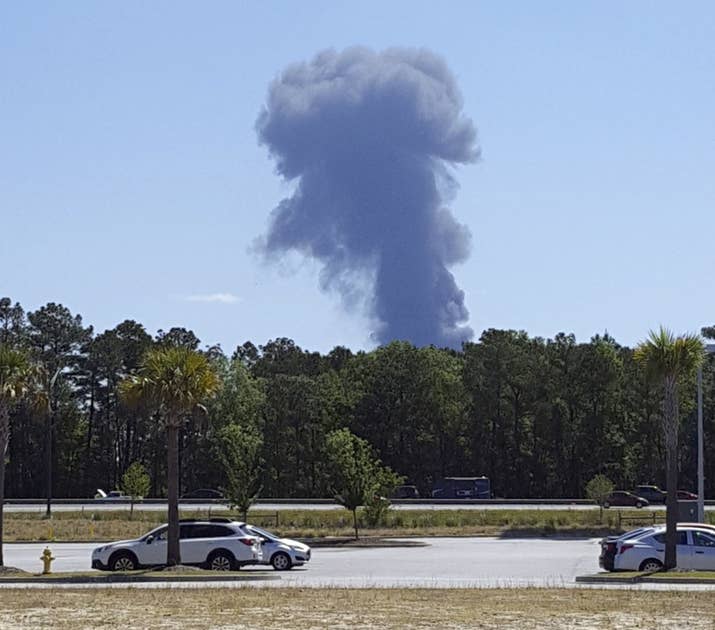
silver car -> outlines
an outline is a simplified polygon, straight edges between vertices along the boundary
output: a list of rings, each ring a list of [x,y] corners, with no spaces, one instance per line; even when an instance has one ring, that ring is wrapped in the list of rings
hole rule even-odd
[[[311,550],[309,546],[301,542],[285,538],[281,538],[275,534],[254,525],[244,524],[243,531],[248,535],[258,538],[261,542],[263,556],[259,563],[272,565],[275,570],[288,570],[295,566],[300,566],[311,560]]]

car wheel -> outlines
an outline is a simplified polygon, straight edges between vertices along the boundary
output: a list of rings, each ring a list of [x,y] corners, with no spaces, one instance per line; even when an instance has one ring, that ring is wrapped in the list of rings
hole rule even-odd
[[[603,504],[603,508],[607,509],[610,508],[610,504],[611,505],[609,501],[604,501]]]
[[[635,507],[639,509],[643,507],[644,505],[641,501],[637,501],[635,504]]]
[[[292,562],[290,558],[286,553],[282,552],[278,552],[272,556],[270,562],[274,569],[279,571],[284,570],[290,570],[292,567]]]
[[[110,570],[115,571],[131,571],[137,569],[138,563],[136,557],[131,552],[119,552],[110,557],[109,566]]]
[[[639,568],[640,571],[647,572],[655,572],[661,570],[663,565],[659,560],[655,559],[647,559],[642,562]]]
[[[207,566],[210,570],[217,571],[230,571],[234,569],[235,560],[231,554],[225,551],[217,551],[210,555],[207,561]]]

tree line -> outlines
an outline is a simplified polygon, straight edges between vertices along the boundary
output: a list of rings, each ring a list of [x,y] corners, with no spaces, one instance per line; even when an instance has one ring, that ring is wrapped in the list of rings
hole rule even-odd
[[[265,497],[332,497],[333,492],[328,441],[342,428],[365,440],[384,464],[428,496],[434,480],[447,476],[489,476],[495,495],[506,497],[582,497],[588,480],[601,473],[624,489],[643,482],[665,486],[666,471],[662,424],[662,386],[649,380],[631,350],[604,333],[584,343],[565,333],[548,340],[519,331],[490,329],[458,351],[396,341],[365,353],[338,346],[326,354],[301,349],[292,339],[278,338],[259,346],[248,341],[228,354],[218,346],[205,347],[192,331],[180,327],[150,335],[139,322],[127,320],[99,334],[62,304],[50,303],[30,313],[8,298],[0,298],[0,345],[20,349],[39,367],[41,396],[23,397],[9,407],[10,431],[5,480],[6,497],[45,497],[49,485],[55,498],[93,496],[97,488],[114,489],[132,464],[139,461],[150,475],[149,496],[167,496],[167,440],[162,420],[151,406],[128,403],[120,384],[137,375],[148,349],[184,348],[201,352],[219,379],[216,392],[204,405],[177,419],[178,493],[200,488],[224,488],[232,483],[224,471],[229,441],[255,445],[256,492]],[[694,375],[680,380],[679,462],[681,488],[696,488],[696,388]],[[715,477],[715,408],[712,359],[703,365],[706,480]],[[238,448],[232,456],[237,464],[245,459]]]

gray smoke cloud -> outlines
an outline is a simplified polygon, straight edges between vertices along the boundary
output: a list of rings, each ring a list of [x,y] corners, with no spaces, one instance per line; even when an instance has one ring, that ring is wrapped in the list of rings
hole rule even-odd
[[[321,288],[338,291],[347,305],[362,304],[376,324],[375,337],[381,344],[401,338],[416,344],[458,347],[472,336],[463,295],[448,267],[468,258],[471,234],[445,206],[458,188],[449,167],[478,159],[475,125],[462,113],[462,99],[454,78],[443,60],[427,50],[395,49],[378,52],[355,47],[342,52],[330,50],[318,54],[311,62],[291,65],[270,85],[267,103],[256,122],[260,142],[268,148],[282,178],[297,181],[295,191],[272,211],[269,230],[258,246],[268,256],[295,250],[322,263]]]

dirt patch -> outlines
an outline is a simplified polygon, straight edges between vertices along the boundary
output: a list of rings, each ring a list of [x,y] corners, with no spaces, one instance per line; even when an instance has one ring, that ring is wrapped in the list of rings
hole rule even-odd
[[[137,628],[194,628],[198,630],[239,628],[277,630],[287,628],[416,628],[420,629],[497,628],[508,630],[542,628],[551,630],[596,629],[687,628],[691,630],[712,629],[715,616],[715,600],[709,592],[653,592],[588,589],[405,589],[221,588],[201,589],[176,587],[168,589],[44,589],[40,590],[8,589],[0,592],[0,630],[16,630],[33,627],[63,630],[81,630],[106,627]]]
[[[199,567],[187,565],[180,565],[169,566],[157,568],[152,570],[152,572],[173,573],[189,573],[193,572],[198,573],[203,573],[207,572]]]

